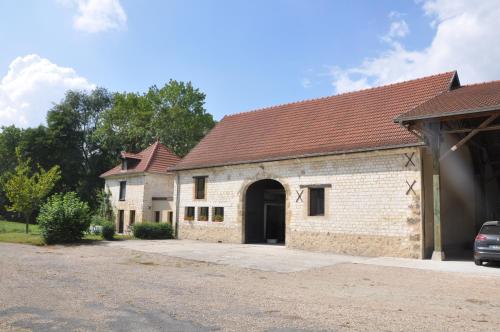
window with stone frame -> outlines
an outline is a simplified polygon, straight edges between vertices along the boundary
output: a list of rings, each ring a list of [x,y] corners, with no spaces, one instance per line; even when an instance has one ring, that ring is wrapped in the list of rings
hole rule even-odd
[[[196,176],[195,178],[194,176],[195,190],[195,199],[205,199],[206,195],[206,176]]]
[[[212,211],[212,221],[215,222],[223,222],[224,220],[224,207],[214,207]]]
[[[324,216],[325,214],[325,188],[309,188],[309,216]]]
[[[193,221],[195,216],[195,208],[192,206],[188,206],[190,207],[185,207],[185,209],[184,220],[189,221]]]
[[[199,207],[198,210],[198,221],[208,221],[209,217],[209,208],[207,207]]]
[[[126,181],[120,181],[119,186],[120,184],[119,195],[119,199],[120,201],[124,201],[126,196]]]

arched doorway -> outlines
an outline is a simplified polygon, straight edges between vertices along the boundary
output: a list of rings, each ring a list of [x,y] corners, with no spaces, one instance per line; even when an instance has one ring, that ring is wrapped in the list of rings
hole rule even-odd
[[[286,199],[286,191],[282,184],[277,181],[269,179],[265,179],[256,182],[250,185],[247,189],[245,197],[245,219],[244,232],[245,243],[285,243],[286,223],[285,221],[286,217],[285,207]]]

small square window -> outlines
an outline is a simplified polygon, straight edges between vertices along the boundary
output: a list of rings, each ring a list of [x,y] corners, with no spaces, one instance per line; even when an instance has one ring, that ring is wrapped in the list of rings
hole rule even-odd
[[[207,207],[199,207],[198,210],[198,221],[208,221],[209,208]]]
[[[324,216],[324,205],[325,189],[323,188],[309,188],[309,215],[312,216]]]
[[[119,199],[120,201],[124,201],[126,196],[126,181],[120,181]]]
[[[206,177],[202,176],[198,177],[196,177],[194,178],[195,184],[195,199],[205,199],[206,179]]]
[[[195,212],[195,208],[193,207],[185,207],[185,211],[184,220],[188,221],[192,221],[194,220]]]
[[[224,220],[224,207],[214,207],[212,213],[212,221],[215,222],[223,222]]]

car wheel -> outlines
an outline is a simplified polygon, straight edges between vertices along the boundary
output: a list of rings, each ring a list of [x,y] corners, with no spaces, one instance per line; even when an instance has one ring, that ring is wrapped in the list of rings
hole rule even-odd
[[[481,266],[483,262],[481,261],[483,260],[477,259],[474,260],[475,265]]]

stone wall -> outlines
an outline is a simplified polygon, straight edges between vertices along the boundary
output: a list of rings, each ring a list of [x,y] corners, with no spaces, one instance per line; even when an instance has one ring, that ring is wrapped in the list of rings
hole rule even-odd
[[[154,174],[148,173],[145,179],[144,196],[144,204],[145,208],[143,216],[143,221],[154,221],[154,215],[155,211],[161,211],[161,222],[167,222],[167,215],[168,211],[174,211],[175,216],[175,205],[173,200],[174,194],[174,175],[172,174],[167,175],[163,174]],[[168,200],[157,200],[153,201],[154,197],[163,199],[165,198]]]
[[[374,256],[383,255],[406,257],[421,257],[421,218],[420,197],[421,193],[420,152],[418,148],[398,149],[270,162],[180,171],[179,224],[179,238],[196,239],[217,242],[244,242],[244,196],[247,187],[254,182],[263,179],[273,179],[279,181],[286,189],[286,243],[289,247]],[[331,188],[325,188],[325,216],[317,217],[307,216],[308,189],[300,186],[328,184]],[[208,221],[197,221],[199,206],[207,206],[212,220],[212,207],[224,207],[224,219],[223,223]],[[193,176],[207,176],[206,200],[195,200]],[[194,206],[196,211],[195,221],[184,221],[184,215],[186,206]],[[412,162],[408,162],[408,156],[412,156]],[[408,189],[413,183],[413,190]]]
[[[138,223],[144,221],[154,221],[154,211],[161,211],[161,221],[166,223],[168,211],[175,211],[175,205],[173,201],[174,179],[174,175],[170,174],[163,174],[144,173],[140,174],[125,174],[118,176],[111,177],[106,179],[105,186],[111,193],[111,202],[116,218],[116,224],[118,228],[118,210],[124,210],[124,228],[126,231],[130,223],[130,211],[135,210],[135,222]],[[119,190],[121,181],[126,181],[126,194],[124,202],[119,200]],[[153,197],[166,198],[168,200],[157,200],[153,201]]]

